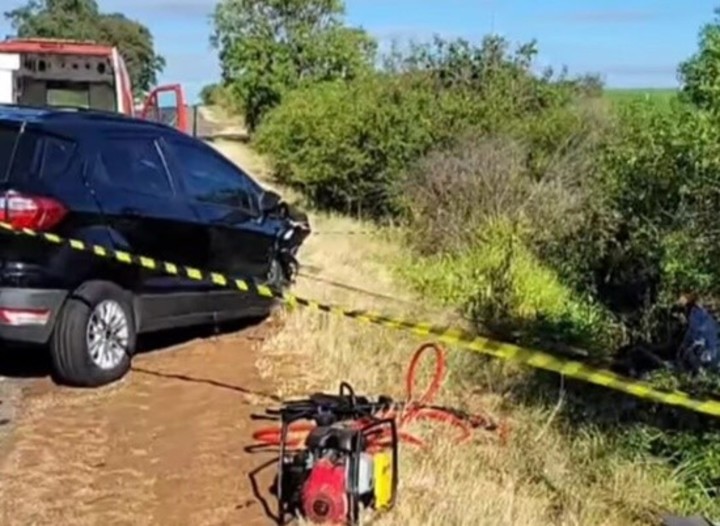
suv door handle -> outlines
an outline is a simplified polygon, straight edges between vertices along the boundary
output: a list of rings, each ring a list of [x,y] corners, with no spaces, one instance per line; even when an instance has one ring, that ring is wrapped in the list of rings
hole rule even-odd
[[[141,216],[141,213],[139,209],[130,207],[128,208],[124,208],[122,211],[122,215],[129,217],[137,217]]]

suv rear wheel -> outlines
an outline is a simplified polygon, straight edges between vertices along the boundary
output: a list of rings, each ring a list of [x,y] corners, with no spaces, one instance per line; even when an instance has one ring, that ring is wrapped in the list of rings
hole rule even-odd
[[[109,282],[88,282],[77,290],[71,298],[67,300],[58,317],[50,345],[50,351],[56,380],[60,383],[81,387],[94,387],[110,383],[123,377],[129,370],[136,341],[136,334],[130,293]]]

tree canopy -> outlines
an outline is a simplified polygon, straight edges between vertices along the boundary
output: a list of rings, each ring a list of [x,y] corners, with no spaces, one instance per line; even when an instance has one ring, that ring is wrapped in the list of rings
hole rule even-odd
[[[156,83],[158,73],[162,71],[166,63],[163,57],[155,53],[152,34],[146,26],[119,13],[101,13],[96,0],[28,0],[25,5],[4,13],[6,19],[10,22],[18,37],[58,38],[93,41],[118,47],[126,63],[136,96],[146,92]]]
[[[224,81],[244,103],[246,123],[250,129],[255,128],[264,113],[279,103],[284,93],[305,83],[338,79],[351,79],[372,67],[376,49],[376,42],[362,29],[349,27],[343,24],[344,6],[340,0],[220,0],[215,9],[214,18],[215,29],[212,42],[219,51]]]
[[[699,33],[698,44],[698,51],[679,66],[679,76],[682,83],[682,94],[684,99],[705,110],[720,110],[720,69],[718,65],[720,61],[720,8],[715,8],[714,13],[714,19],[702,27]]]

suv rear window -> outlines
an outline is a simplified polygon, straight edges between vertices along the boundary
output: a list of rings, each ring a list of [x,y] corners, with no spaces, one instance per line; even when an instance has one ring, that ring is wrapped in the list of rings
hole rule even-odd
[[[8,180],[9,170],[12,160],[20,128],[18,126],[0,123],[0,181]]]
[[[54,179],[62,175],[67,169],[73,159],[77,144],[72,140],[66,139],[37,130],[26,128],[21,134],[19,126],[6,125],[0,124],[0,181],[23,179]]]

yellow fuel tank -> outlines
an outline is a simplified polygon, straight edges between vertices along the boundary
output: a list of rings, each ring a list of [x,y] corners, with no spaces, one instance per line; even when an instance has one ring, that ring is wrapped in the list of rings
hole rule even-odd
[[[392,505],[393,499],[393,489],[392,485],[393,475],[392,456],[388,451],[375,453],[373,460],[374,490],[375,508],[379,510],[386,509]]]

